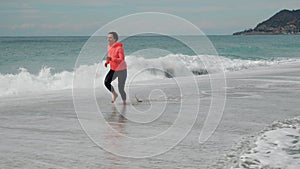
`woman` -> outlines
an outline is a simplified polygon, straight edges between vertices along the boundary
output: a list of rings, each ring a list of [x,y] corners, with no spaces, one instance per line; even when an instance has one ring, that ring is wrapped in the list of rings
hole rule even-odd
[[[107,88],[112,94],[112,102],[113,104],[118,96],[118,95],[111,84],[111,82],[117,78],[118,78],[118,87],[124,106],[126,103],[126,94],[124,90],[126,80],[127,76],[127,66],[125,60],[123,45],[121,42],[117,42],[118,40],[118,34],[115,32],[109,32],[107,37],[108,43],[108,48],[107,46],[108,54],[104,67],[105,66],[106,68],[109,63],[110,65],[110,70],[107,74],[104,83]]]

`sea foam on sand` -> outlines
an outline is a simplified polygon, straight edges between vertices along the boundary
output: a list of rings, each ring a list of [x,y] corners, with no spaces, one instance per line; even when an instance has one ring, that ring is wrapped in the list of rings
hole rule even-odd
[[[275,168],[294,169],[298,169],[300,166],[300,116],[294,118],[288,119],[281,121],[276,121],[274,122],[259,133],[254,139],[248,138],[248,141],[252,140],[253,142],[244,147],[243,146],[244,151],[240,156],[238,160],[234,161],[235,165],[230,168],[239,169],[248,169],[252,168],[263,169]]]

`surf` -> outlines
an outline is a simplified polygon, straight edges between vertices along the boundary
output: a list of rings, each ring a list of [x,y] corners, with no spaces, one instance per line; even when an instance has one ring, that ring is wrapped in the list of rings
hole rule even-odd
[[[297,61],[297,59],[260,60],[252,60],[232,59],[221,56],[207,55],[195,55],[193,56],[181,54],[169,54],[165,56],[157,58],[144,58],[143,56],[133,55],[126,56],[126,61],[128,65],[128,81],[137,81],[161,79],[177,77],[205,75],[211,73],[219,73],[223,71],[227,72],[238,71],[248,69],[254,69],[257,67],[264,67],[279,64],[291,63]],[[73,88],[72,82],[75,71],[68,71],[54,72],[55,68],[43,66],[37,74],[31,73],[26,68],[20,67],[17,73],[0,74],[0,97],[7,96],[16,95],[29,92],[43,92],[69,89]],[[108,70],[103,67],[104,62],[105,61],[91,65],[80,65],[76,70],[76,74],[82,81],[80,87],[84,88],[97,87],[103,87],[103,80]],[[223,65],[223,69],[213,64],[215,59],[220,59]],[[87,83],[86,79],[90,79],[91,77],[95,79],[95,83]],[[209,61],[210,65],[203,65],[203,58]]]

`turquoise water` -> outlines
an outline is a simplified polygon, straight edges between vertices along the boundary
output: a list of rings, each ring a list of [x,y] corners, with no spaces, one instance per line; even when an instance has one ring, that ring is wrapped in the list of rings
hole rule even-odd
[[[19,68],[26,68],[31,74],[36,74],[40,71],[42,67],[52,67],[52,72],[73,71],[76,59],[82,47],[88,39],[90,37],[0,37],[0,72],[2,75],[10,73],[15,74],[19,72]],[[300,59],[300,36],[295,35],[255,36],[229,36],[208,36],[220,56],[231,59],[250,60],[256,61],[259,60],[265,60],[269,61],[276,60],[282,60],[292,58]],[[125,54],[128,55],[136,51],[141,47],[162,46],[160,47],[175,54],[194,55],[193,51],[168,37],[161,37],[157,36],[153,37],[140,36],[127,39],[124,42]],[[197,38],[193,37],[184,37],[194,41],[197,41]],[[156,58],[159,56],[154,54],[151,58]],[[102,37],[104,43],[106,37]],[[99,45],[106,45],[105,43]]]
[[[225,56],[230,58],[239,59],[244,59],[257,60],[261,59],[272,60],[277,59],[296,58],[300,58],[300,36],[294,35],[296,36],[290,35],[264,35],[266,36],[260,35],[254,35],[250,36],[213,36],[209,37],[215,46],[220,56]]]
[[[12,73],[14,74],[18,72],[20,67],[25,68],[32,73],[38,73],[43,66],[53,67],[55,72],[60,72],[64,70],[72,70],[72,67],[74,67],[75,60],[81,49],[88,37],[1,37],[0,40],[1,45],[0,48],[0,74]]]

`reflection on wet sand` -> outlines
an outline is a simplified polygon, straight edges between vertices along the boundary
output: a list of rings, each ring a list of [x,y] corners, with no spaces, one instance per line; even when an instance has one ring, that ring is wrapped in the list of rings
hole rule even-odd
[[[122,145],[118,144],[122,138],[121,134],[122,135],[126,135],[125,128],[126,130],[126,124],[127,120],[125,116],[126,110],[126,105],[123,105],[121,109],[118,111],[117,107],[113,105],[111,113],[108,116],[106,120],[107,120],[107,122],[114,131],[109,130],[105,136],[105,139],[109,141],[112,147],[113,147],[116,149],[122,149]],[[106,156],[106,161],[110,161],[110,163],[106,168],[112,169],[120,167],[120,164],[117,162],[120,160],[118,156],[112,155],[108,156]]]
[[[126,109],[126,105],[123,105],[119,110],[116,106],[112,106],[111,113],[108,113],[105,119],[106,119],[107,125],[109,125],[110,129],[107,131],[106,132],[105,137],[110,143],[114,144],[114,139],[121,139],[122,137],[122,135],[126,135],[126,122],[128,121],[125,116]],[[116,140],[115,143],[119,142],[121,140]]]
[[[126,123],[127,119],[125,117],[126,109],[126,105],[123,105],[120,110],[119,112],[117,108],[115,107],[117,106],[112,106],[112,111],[110,115],[108,116],[107,120],[109,124],[121,124]]]

